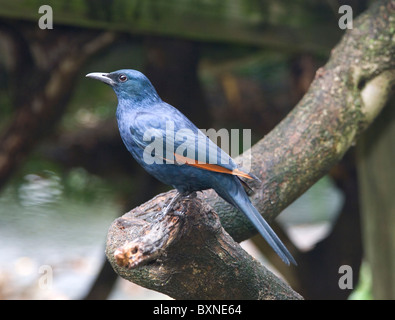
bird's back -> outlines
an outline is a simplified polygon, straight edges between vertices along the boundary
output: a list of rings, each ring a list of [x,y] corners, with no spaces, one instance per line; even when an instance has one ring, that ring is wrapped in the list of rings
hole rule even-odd
[[[215,144],[184,115],[177,109],[162,101],[154,104],[135,106],[131,108],[130,106],[118,104],[117,117],[121,136],[126,146],[134,157],[148,172],[156,177],[161,181],[180,190],[193,191],[207,189],[212,187],[213,174],[218,174],[222,170],[231,171],[238,168],[229,155]]]

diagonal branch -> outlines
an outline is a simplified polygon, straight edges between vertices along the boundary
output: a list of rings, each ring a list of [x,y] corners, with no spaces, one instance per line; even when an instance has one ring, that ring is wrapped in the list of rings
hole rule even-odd
[[[395,81],[395,43],[394,38],[395,16],[395,1],[378,1],[354,22],[354,29],[347,32],[338,45],[332,50],[330,59],[326,65],[317,71],[315,79],[304,97],[287,117],[251,149],[253,173],[261,179],[262,183],[254,186],[255,194],[252,199],[255,205],[265,218],[271,221],[286,207],[329,171],[332,166],[338,162],[349,148],[355,144],[359,136],[372,122],[385,105],[392,93]],[[246,219],[212,192],[205,192],[206,199],[218,214],[225,229],[238,241],[245,240],[255,233]]]
[[[151,289],[160,291],[177,299],[299,299],[302,298],[286,284],[244,251],[229,235],[223,228],[216,213],[198,197],[182,201],[177,205],[174,215],[169,215],[159,221],[154,218],[163,204],[168,194],[162,194],[116,220],[110,229],[108,239],[107,254],[117,272],[124,278]]]

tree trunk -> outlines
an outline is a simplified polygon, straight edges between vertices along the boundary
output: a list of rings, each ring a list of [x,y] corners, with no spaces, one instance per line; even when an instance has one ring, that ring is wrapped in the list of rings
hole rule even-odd
[[[358,170],[360,185],[360,197],[363,221],[363,238],[366,257],[371,267],[372,273],[373,295],[374,299],[395,299],[395,227],[395,172],[394,168],[395,150],[395,101],[392,100],[375,122],[364,134],[358,144]]]

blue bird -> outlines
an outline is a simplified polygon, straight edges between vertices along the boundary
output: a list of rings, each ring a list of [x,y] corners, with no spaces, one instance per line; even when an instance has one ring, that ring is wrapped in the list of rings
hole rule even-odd
[[[213,188],[219,196],[245,214],[259,232],[286,264],[296,264],[295,260],[269,225],[252,204],[244,188],[246,184],[239,178],[256,179],[252,174],[237,166],[230,156],[215,144],[185,116],[177,109],[161,100],[155,89],[146,76],[135,70],[126,69],[108,73],[88,73],[86,77],[101,81],[111,86],[117,95],[118,103],[116,114],[120,135],[127,149],[141,166],[149,173],[165,184],[173,186],[178,192],[165,209],[163,214],[167,214],[178,199],[193,192]]]

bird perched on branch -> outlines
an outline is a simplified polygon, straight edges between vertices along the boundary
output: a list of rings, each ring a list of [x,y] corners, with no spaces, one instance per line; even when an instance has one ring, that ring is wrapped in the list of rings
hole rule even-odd
[[[117,95],[118,103],[116,114],[120,134],[125,146],[139,164],[149,173],[165,184],[173,186],[178,192],[164,211],[163,215],[167,214],[177,200],[193,192],[213,188],[219,196],[245,214],[259,232],[286,264],[296,264],[295,260],[281,241],[262,216],[252,204],[243,186],[244,182],[239,178],[256,179],[252,174],[237,166],[230,156],[215,144],[185,116],[177,109],[161,100],[151,82],[140,71],[126,69],[108,73],[88,73],[86,77],[101,81],[111,86]]]

